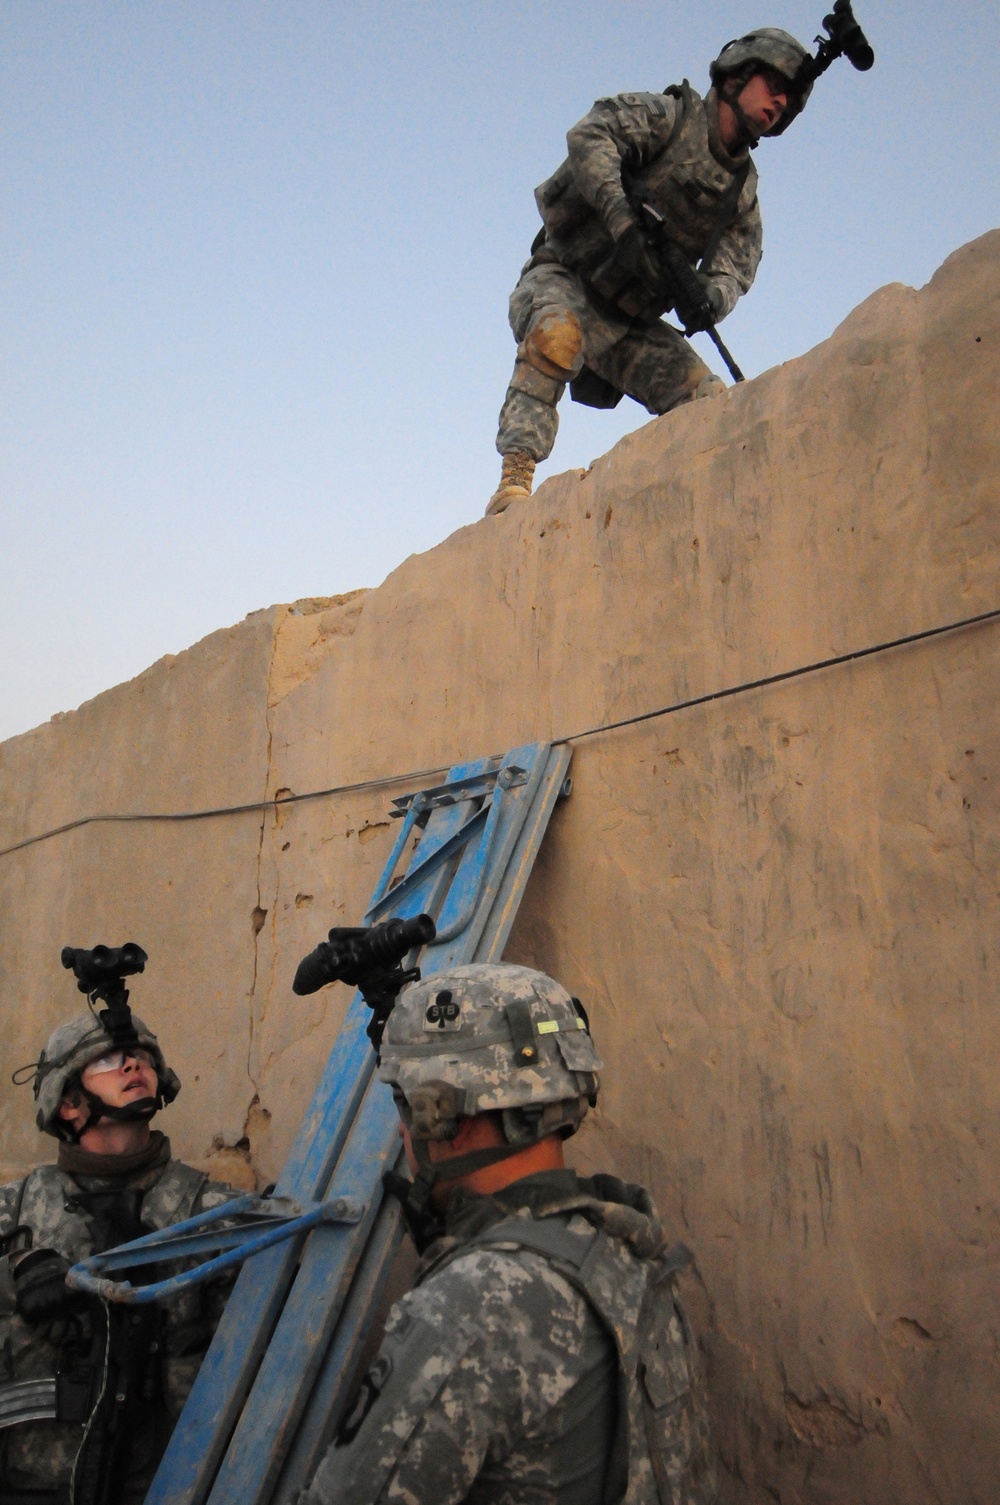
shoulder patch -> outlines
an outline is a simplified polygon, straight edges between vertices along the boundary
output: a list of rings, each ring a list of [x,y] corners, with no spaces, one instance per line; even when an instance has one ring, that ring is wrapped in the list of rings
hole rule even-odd
[[[308,1499],[323,1500],[332,1493],[341,1505],[368,1505],[379,1498],[412,1434],[469,1349],[475,1335],[474,1324],[463,1318],[446,1331],[417,1317],[401,1337],[399,1329],[387,1335],[371,1375],[378,1371],[379,1385],[368,1401],[366,1412],[347,1446],[335,1446],[327,1455],[314,1480]]]

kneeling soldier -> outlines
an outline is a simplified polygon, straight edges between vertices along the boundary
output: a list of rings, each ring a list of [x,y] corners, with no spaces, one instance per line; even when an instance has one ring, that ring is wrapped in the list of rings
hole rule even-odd
[[[73,1263],[218,1205],[236,1193],[175,1159],[165,1134],[150,1129],[150,1118],[177,1095],[180,1085],[149,1028],[127,1010],[116,1015],[113,1038],[106,1013],[73,1019],[52,1033],[33,1071],[38,1128],[60,1140],[57,1164],[40,1166],[0,1192],[0,1505],[140,1505],[221,1314],[228,1287],[193,1286],[167,1308],[108,1306],[68,1290],[64,1277]],[[154,1265],[131,1274],[133,1284],[158,1278]]]
[[[415,1287],[390,1313],[381,1350],[340,1433],[299,1505],[370,1505],[395,1499],[416,1505],[528,1501],[543,1505],[708,1505],[716,1499],[715,1469],[693,1340],[671,1277],[690,1257],[685,1250],[669,1251],[647,1192],[607,1175],[581,1178],[563,1164],[563,1140],[576,1130],[596,1096],[600,1063],[581,1007],[550,977],[517,965],[467,965],[446,971],[404,990],[388,1020],[381,1047],[379,1077],[393,1087],[414,1182],[397,1185],[423,1257]]]
[[[660,317],[675,307],[687,334],[724,318],[752,285],[763,249],[756,171],[749,153],[761,137],[780,135],[804,107],[812,85],[806,48],[784,30],[762,27],[725,46],[711,66],[711,87],[704,100],[685,81],[660,93],[638,92],[602,99],[568,132],[569,157],[534,193],[543,223],[510,301],[509,318],[518,346],[515,368],[500,415],[497,448],[503,459],[501,481],[486,510],[491,515],[530,493],[535,466],[551,453],[558,425],[557,406],[568,383],[575,400],[597,407],[614,407],[625,393],[656,415],[725,389],[679,331]],[[648,241],[635,202],[640,181],[641,197],[653,205],[700,288],[701,314],[681,308]]]

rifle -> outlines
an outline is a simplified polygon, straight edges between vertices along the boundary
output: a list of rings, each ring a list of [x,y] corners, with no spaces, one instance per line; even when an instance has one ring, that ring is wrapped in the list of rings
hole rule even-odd
[[[665,219],[655,207],[644,185],[636,184],[631,201],[641,224],[652,243],[659,261],[663,290],[670,298],[686,334],[702,331],[706,332],[717,348],[735,382],[741,382],[746,379],[718,332],[709,298],[695,271],[678,245],[667,232]]]

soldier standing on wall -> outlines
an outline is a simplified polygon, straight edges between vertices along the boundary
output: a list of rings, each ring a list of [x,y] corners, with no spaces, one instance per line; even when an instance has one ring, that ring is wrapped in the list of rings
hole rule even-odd
[[[150,1127],[150,1118],[181,1089],[152,1032],[130,1011],[118,976],[118,1007],[76,1018],[55,1029],[31,1072],[40,1130],[59,1139],[59,1159],[0,1189],[0,1505],[140,1505],[220,1316],[227,1287],[191,1287],[169,1306],[110,1307],[68,1290],[64,1277],[73,1263],[218,1205],[236,1193],[171,1157],[169,1139]],[[140,957],[127,971],[141,970],[146,958],[139,947],[124,947],[118,953],[102,947],[76,956]],[[157,1278],[154,1265],[132,1274],[133,1283]]]
[[[487,506],[487,515],[504,511],[512,500],[530,495],[536,463],[550,455],[558,425],[557,406],[568,382],[573,399],[597,407],[614,407],[626,393],[656,416],[697,398],[714,396],[726,389],[679,332],[660,317],[674,308],[687,334],[710,328],[729,313],[753,282],[763,247],[756,172],[750,154],[762,136],[779,136],[803,109],[817,75],[844,53],[857,68],[871,68],[873,53],[846,0],[836,0],[815,58],[785,30],[763,27],[727,44],[711,66],[711,89],[703,100],[685,81],[660,93],[629,93],[603,99],[567,133],[569,153],[559,170],[534,193],[543,224],[510,301],[509,318],[518,346],[514,372],[502,407],[496,444],[503,461],[500,485]],[[642,203],[652,205],[659,239],[669,237],[675,273],[666,272],[662,255],[647,237],[648,219]]]
[[[564,1166],[562,1146],[596,1098],[599,1061],[581,1005],[551,978],[523,966],[474,964],[450,969],[405,989],[389,1017],[380,1054],[379,1078],[393,1086],[413,1181],[395,1183],[423,1257],[415,1287],[390,1313],[381,1350],[337,1439],[299,1505],[371,1505],[390,1500],[483,1505],[530,1498],[539,1505],[603,1505],[627,1498],[634,1505],[709,1505],[716,1499],[715,1470],[694,1345],[672,1277],[691,1257],[684,1248],[668,1251],[647,1192],[610,1176],[580,1177]]]

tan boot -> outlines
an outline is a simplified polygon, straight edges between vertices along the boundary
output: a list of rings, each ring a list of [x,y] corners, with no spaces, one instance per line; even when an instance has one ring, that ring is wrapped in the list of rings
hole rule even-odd
[[[536,463],[533,457],[525,452],[514,451],[503,456],[500,484],[488,503],[485,516],[502,513],[512,501],[530,496]]]

